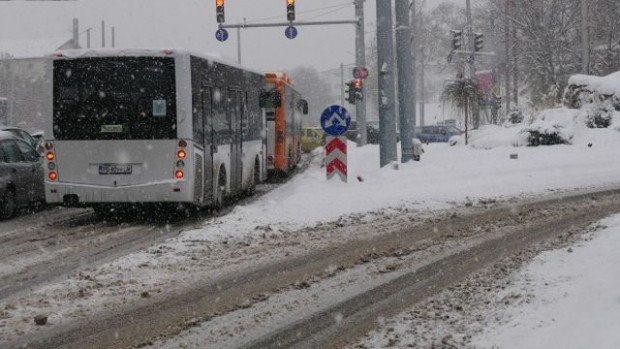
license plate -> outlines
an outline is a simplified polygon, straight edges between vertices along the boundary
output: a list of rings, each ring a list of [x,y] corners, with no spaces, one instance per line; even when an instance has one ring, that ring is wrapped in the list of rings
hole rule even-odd
[[[125,175],[132,174],[132,165],[107,164],[100,164],[99,167],[99,174],[102,175]]]

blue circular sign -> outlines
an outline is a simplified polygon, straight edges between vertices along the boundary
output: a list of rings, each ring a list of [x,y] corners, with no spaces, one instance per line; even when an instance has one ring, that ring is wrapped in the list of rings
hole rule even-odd
[[[332,136],[339,136],[345,133],[349,128],[351,124],[351,117],[348,111],[344,107],[337,105],[333,105],[323,110],[320,121],[322,129],[328,134]]]
[[[296,38],[298,34],[298,30],[293,26],[288,26],[285,30],[285,36],[289,39],[294,39]]]
[[[227,40],[229,36],[227,29],[221,28],[216,31],[215,36],[218,41],[223,42]]]

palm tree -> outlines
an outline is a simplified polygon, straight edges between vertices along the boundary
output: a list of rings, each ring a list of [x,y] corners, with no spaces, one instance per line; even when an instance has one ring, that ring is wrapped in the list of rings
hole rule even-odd
[[[479,106],[483,96],[481,92],[477,87],[475,83],[472,79],[461,79],[453,81],[446,84],[442,93],[441,99],[445,105],[446,102],[451,105],[454,109],[465,115],[465,143],[468,144],[468,124],[470,116]]]

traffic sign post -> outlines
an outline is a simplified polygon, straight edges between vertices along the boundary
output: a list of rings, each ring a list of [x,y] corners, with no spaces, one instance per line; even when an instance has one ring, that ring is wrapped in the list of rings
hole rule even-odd
[[[219,28],[216,32],[215,35],[216,39],[221,42],[223,42],[227,40],[229,36],[229,34],[227,30],[223,28]]]
[[[347,139],[342,135],[349,129],[351,122],[351,118],[349,113],[343,106],[333,105],[324,110],[321,116],[321,127],[328,135],[325,148],[326,156],[326,163],[327,179],[329,180],[337,175],[343,182],[347,183],[348,176],[347,169]]]
[[[290,26],[285,29],[285,36],[289,39],[294,39],[296,38],[298,34],[298,30],[293,26]]]
[[[326,139],[326,147],[325,145],[327,179],[329,180],[337,176],[343,182],[347,184],[348,180],[347,147],[347,139],[343,136],[328,136]]]

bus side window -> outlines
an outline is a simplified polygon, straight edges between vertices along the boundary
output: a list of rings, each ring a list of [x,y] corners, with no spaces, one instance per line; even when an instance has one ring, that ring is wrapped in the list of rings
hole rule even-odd
[[[213,123],[214,139],[213,141],[215,146],[226,143],[230,131],[228,119],[226,111],[227,103],[227,96],[224,96],[222,90],[218,88],[214,91],[213,102],[213,113],[214,111]]]

